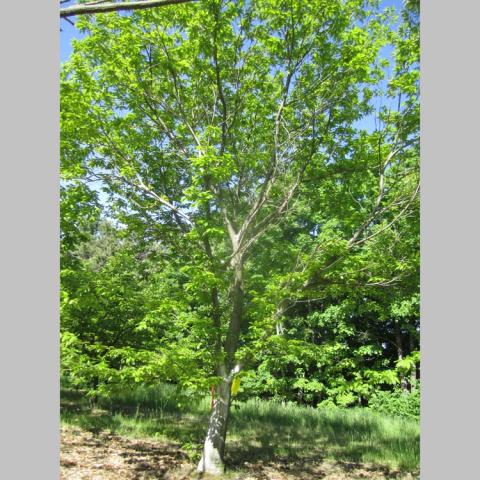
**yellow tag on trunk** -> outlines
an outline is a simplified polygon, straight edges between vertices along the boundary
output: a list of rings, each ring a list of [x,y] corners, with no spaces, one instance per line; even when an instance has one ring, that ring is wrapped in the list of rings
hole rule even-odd
[[[231,391],[232,395],[236,395],[238,392],[240,385],[240,377],[235,377],[233,380],[231,387]]]

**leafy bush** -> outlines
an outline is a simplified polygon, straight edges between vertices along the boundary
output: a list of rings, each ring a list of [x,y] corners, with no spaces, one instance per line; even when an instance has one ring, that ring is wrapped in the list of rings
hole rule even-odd
[[[399,389],[395,389],[394,391],[379,391],[373,394],[369,401],[368,408],[378,412],[395,416],[406,417],[418,420],[420,415],[420,390],[419,385],[410,392],[405,392]]]

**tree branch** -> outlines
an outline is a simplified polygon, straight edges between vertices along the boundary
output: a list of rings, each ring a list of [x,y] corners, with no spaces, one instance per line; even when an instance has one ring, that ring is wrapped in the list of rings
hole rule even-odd
[[[127,11],[173,5],[196,1],[198,0],[141,0],[139,1],[128,1],[119,3],[111,2],[100,3],[96,2],[75,5],[61,9],[60,10],[60,18],[66,18],[72,16],[90,14],[107,13],[117,11]]]
[[[223,155],[226,146],[227,128],[227,106],[226,101],[223,90],[220,70],[218,58],[218,51],[217,38],[219,19],[220,13],[218,9],[215,13],[215,23],[213,43],[213,59],[214,63],[216,84],[219,97],[222,107],[222,121],[221,125],[222,131],[222,135],[220,149],[220,155]]]

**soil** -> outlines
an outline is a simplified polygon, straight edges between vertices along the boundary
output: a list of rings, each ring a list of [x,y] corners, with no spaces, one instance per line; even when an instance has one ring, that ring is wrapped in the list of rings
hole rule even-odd
[[[106,432],[94,433],[70,426],[62,426],[61,431],[61,480],[177,480],[198,479],[194,464],[189,461],[188,456],[178,445],[151,440],[126,438]],[[246,462],[241,465],[235,465],[225,477],[231,480],[310,480],[316,479],[329,480],[382,480],[386,479],[405,480],[419,479],[418,475],[401,473],[377,466],[357,463],[317,461],[311,459],[301,462],[285,461],[267,462],[257,461],[253,463]]]

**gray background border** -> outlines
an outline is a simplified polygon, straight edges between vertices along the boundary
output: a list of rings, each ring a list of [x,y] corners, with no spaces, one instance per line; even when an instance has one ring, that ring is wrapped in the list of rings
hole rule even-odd
[[[0,316],[2,327],[0,331],[0,439],[0,478],[11,480],[53,480],[59,477],[59,460],[58,301],[59,270],[58,173],[59,156],[58,151],[58,77],[59,41],[58,0],[25,1],[16,0],[2,3],[0,35],[1,61],[0,115],[1,121],[0,217],[1,241],[0,256]]]
[[[58,292],[58,92],[59,28],[57,0],[24,2],[15,1],[2,4],[2,27],[0,31],[3,64],[1,80],[2,162],[0,195],[1,215],[1,345],[0,350],[2,370],[0,418],[1,432],[0,478],[27,480],[59,478]],[[422,480],[472,479],[478,477],[477,452],[479,447],[478,342],[480,335],[477,308],[479,289],[478,181],[479,177],[478,140],[480,136],[478,114],[480,110],[478,61],[480,2],[473,0],[455,3],[445,0],[422,0],[422,271]]]
[[[480,331],[478,318],[479,282],[479,168],[478,142],[480,138],[479,123],[479,34],[480,2],[473,0],[458,2],[443,0],[421,0],[421,88],[422,102],[421,125],[421,227],[422,231],[421,252],[421,300],[422,322],[421,343],[422,361],[421,452],[421,478],[425,480],[448,480],[480,478],[478,453],[480,445],[478,437],[480,403],[478,382],[480,378],[478,356]]]

